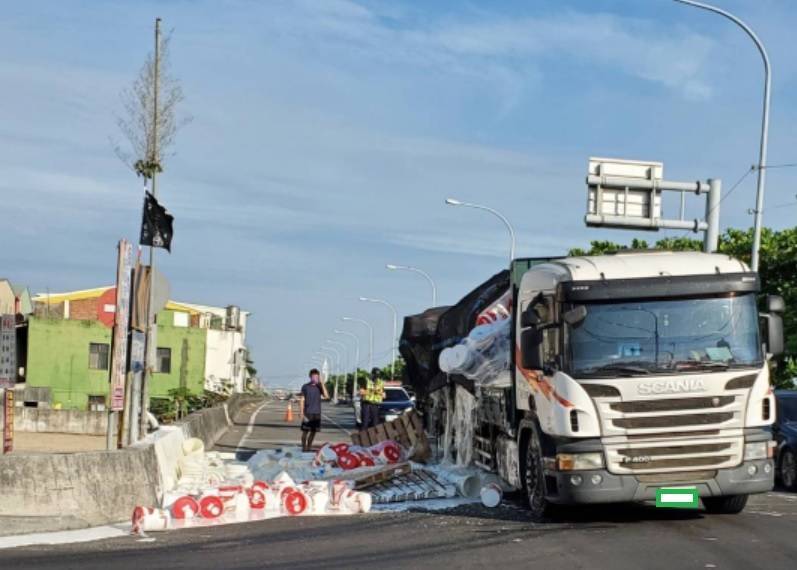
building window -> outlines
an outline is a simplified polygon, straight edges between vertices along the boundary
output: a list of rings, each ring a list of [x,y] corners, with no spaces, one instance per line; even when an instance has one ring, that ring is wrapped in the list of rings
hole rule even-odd
[[[171,372],[171,348],[162,348],[158,347],[156,353],[156,363],[155,372],[167,374]]]
[[[89,348],[89,368],[97,370],[108,370],[109,368],[110,345],[103,343],[90,343]]]
[[[105,411],[106,407],[106,397],[103,395],[88,395],[88,405],[90,411]]]

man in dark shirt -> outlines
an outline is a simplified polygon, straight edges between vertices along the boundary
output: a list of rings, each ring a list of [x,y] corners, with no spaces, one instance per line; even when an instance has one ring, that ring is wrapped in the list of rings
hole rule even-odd
[[[301,391],[301,404],[302,421],[301,425],[302,437],[302,447],[305,452],[311,451],[312,446],[316,433],[320,430],[321,418],[321,400],[329,398],[326,387],[321,381],[320,376],[320,372],[315,368],[309,371],[310,381],[302,386]]]

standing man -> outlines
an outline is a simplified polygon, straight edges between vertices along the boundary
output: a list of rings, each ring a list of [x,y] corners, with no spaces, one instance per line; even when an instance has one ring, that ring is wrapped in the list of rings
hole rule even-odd
[[[371,378],[367,383],[365,388],[360,390],[362,411],[362,429],[365,430],[371,427],[376,427],[379,423],[379,405],[384,399],[384,382],[379,378],[380,370],[374,367],[371,372]]]
[[[322,399],[329,399],[326,387],[321,381],[321,377],[320,372],[314,368],[309,371],[309,381],[301,387],[301,398],[300,403],[302,418],[301,428],[302,434],[302,448],[304,452],[308,452],[312,450],[312,446],[316,433],[320,430],[321,422],[321,403]]]

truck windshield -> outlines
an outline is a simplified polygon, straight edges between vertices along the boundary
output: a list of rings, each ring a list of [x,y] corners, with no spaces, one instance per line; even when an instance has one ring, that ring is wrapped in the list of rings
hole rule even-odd
[[[575,377],[606,376],[632,376],[673,371],[686,372],[762,365],[762,358],[758,328],[758,313],[753,293],[741,295],[706,298],[586,303],[586,319],[568,327],[569,372]]]

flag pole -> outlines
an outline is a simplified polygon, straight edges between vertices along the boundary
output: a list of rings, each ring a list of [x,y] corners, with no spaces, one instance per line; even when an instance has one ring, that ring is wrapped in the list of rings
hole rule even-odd
[[[149,245],[149,291],[147,307],[145,366],[141,396],[140,436],[145,436],[147,432],[147,416],[149,409],[149,389],[154,369],[156,353],[155,341],[153,337],[155,316],[153,311],[154,297],[154,282],[155,260],[154,245]],[[155,22],[154,72],[153,85],[153,116],[151,149],[152,153],[151,160],[151,194],[157,199],[156,180],[159,162],[158,157],[158,106],[159,84],[160,42],[160,28],[161,18],[157,17]]]

